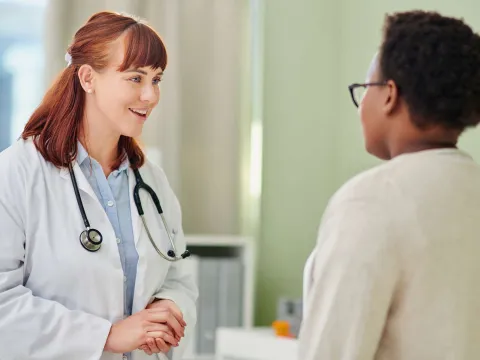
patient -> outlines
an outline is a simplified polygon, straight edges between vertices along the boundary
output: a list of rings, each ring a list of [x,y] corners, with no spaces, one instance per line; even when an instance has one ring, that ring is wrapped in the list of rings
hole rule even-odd
[[[480,359],[480,225],[480,166],[466,153],[457,147],[459,137],[467,128],[476,126],[480,120],[480,37],[461,20],[445,17],[433,12],[412,11],[387,16],[383,32],[383,42],[364,83],[349,86],[353,102],[358,107],[367,151],[386,162],[353,178],[338,191],[330,201],[321,223],[312,268],[305,315],[300,334],[300,360],[439,360],[443,359],[462,360]]]

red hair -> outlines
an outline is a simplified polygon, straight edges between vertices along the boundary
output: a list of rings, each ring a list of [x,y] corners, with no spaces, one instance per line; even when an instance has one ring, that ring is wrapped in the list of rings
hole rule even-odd
[[[66,67],[46,93],[42,101],[27,123],[22,134],[23,140],[33,136],[35,146],[45,159],[58,167],[67,167],[77,156],[77,142],[84,113],[85,93],[81,86],[77,72],[81,65],[88,64],[98,71],[102,70],[108,65],[109,53],[109,44],[126,32],[124,60],[117,71],[124,71],[133,66],[137,68],[149,66],[155,69],[160,68],[164,70],[167,63],[167,53],[163,42],[159,35],[150,27],[144,23],[132,17],[111,12],[99,12],[90,17],[86,24],[77,31],[67,53],[71,54],[71,64]],[[118,146],[118,157],[113,165],[114,170],[124,159],[124,155],[128,156],[132,168],[140,168],[146,159],[136,139],[121,135]]]

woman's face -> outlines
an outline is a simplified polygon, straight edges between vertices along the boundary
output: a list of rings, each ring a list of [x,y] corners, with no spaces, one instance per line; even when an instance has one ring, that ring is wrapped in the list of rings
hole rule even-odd
[[[359,112],[361,120],[366,150],[371,154],[379,158],[384,159],[388,158],[387,140],[389,129],[389,122],[383,110],[384,100],[388,93],[388,86],[367,86],[363,97],[359,105]],[[378,55],[376,55],[373,60],[367,74],[366,83],[379,83],[380,79],[379,62]]]
[[[160,95],[159,85],[163,73],[162,69],[154,69],[149,67],[131,68],[121,72],[117,70],[123,61],[125,52],[124,34],[111,44],[111,56],[108,67],[99,72],[95,72],[93,78],[93,93],[87,93],[88,100],[92,103],[95,116],[103,120],[110,131],[128,137],[138,137],[142,132],[144,123],[159,101]]]

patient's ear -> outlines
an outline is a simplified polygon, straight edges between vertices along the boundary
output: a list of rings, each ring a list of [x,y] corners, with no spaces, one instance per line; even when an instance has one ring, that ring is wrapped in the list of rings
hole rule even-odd
[[[384,112],[387,114],[391,114],[398,105],[399,99],[399,93],[398,88],[394,81],[389,79],[386,83],[384,94],[385,92],[385,94],[383,98],[384,99],[383,108]]]

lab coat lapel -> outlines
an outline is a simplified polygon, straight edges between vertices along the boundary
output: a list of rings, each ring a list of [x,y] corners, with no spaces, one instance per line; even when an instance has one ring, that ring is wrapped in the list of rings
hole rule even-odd
[[[141,223],[141,219],[138,212],[133,196],[133,192],[136,184],[135,177],[132,169],[129,166],[128,172],[129,188],[130,208],[132,221],[132,225],[135,245],[137,244],[142,230]],[[145,207],[143,211],[146,211]]]
[[[77,162],[75,162],[73,166],[73,169],[77,184],[78,187],[80,191],[82,191],[86,193],[90,196],[98,201],[97,197],[94,192],[87,179],[86,178]],[[61,168],[60,173],[61,177],[71,182],[72,181],[70,175],[68,168]],[[72,190],[73,192],[73,188],[72,186]]]

